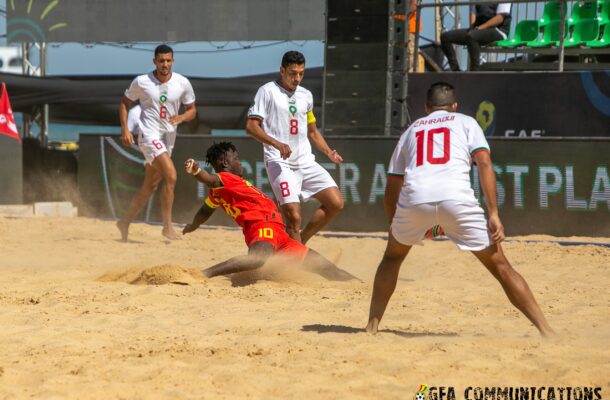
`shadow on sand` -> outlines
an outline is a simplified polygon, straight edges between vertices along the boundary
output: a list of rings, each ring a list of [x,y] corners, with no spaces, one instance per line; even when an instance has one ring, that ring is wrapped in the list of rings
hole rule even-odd
[[[359,333],[366,333],[365,329],[341,325],[333,325],[314,324],[310,325],[304,325],[301,330],[306,332],[329,333],[346,333],[350,334]],[[381,329],[378,333],[390,333],[399,336],[408,338],[419,337],[455,337],[459,335],[454,332],[415,332],[393,329]]]

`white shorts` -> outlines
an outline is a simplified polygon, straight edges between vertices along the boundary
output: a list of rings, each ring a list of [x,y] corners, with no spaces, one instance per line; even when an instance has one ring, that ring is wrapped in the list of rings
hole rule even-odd
[[[446,201],[420,204],[403,207],[398,206],[390,228],[393,236],[401,243],[407,245],[414,245],[422,239],[427,229],[438,224],[443,228],[445,235],[455,243],[461,250],[480,251],[491,245],[491,241],[484,212],[477,202],[470,203],[448,200]]]
[[[337,185],[326,169],[314,161],[304,166],[296,167],[291,167],[281,162],[273,161],[268,161],[266,164],[268,177],[276,198],[280,205],[310,200],[313,196],[321,191],[330,187],[337,187]]]
[[[138,145],[144,156],[146,164],[152,165],[153,162],[157,157],[166,152],[171,158],[172,151],[174,147],[176,136],[176,132],[162,134],[160,137],[153,138],[140,134],[138,136]]]

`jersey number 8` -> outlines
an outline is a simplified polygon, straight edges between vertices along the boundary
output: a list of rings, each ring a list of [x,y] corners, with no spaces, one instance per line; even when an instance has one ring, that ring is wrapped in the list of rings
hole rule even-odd
[[[296,119],[291,119],[290,122],[290,134],[293,135],[298,135],[298,120]]]

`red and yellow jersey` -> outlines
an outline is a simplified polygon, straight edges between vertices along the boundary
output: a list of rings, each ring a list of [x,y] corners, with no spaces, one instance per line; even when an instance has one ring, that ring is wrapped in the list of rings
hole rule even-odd
[[[217,173],[221,182],[221,186],[209,189],[209,195],[205,202],[209,207],[213,208],[222,207],[228,215],[232,217],[243,229],[246,224],[251,224],[257,222],[275,222],[283,225],[283,221],[281,215],[273,201],[261,191],[245,179],[234,174],[226,172]]]

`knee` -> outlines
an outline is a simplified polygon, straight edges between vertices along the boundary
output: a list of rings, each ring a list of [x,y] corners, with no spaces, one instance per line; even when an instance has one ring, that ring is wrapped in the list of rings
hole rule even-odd
[[[440,37],[441,43],[445,44],[450,42],[450,40],[447,34],[449,32],[445,31],[447,32],[443,32]]]
[[[159,181],[154,181],[144,185],[143,190],[149,195],[153,193],[157,190],[159,183]]]
[[[290,227],[300,227],[301,223],[301,218],[302,220],[301,213],[297,210],[287,210],[289,211],[285,211],[285,216],[287,225]]]
[[[175,171],[174,171],[171,173],[167,174],[164,178],[164,184],[167,188],[168,187],[174,188],[177,180],[177,175]]]
[[[333,199],[325,205],[326,211],[331,214],[333,215],[337,214],[342,210],[343,210],[345,204],[343,198],[339,196],[338,197]]]

